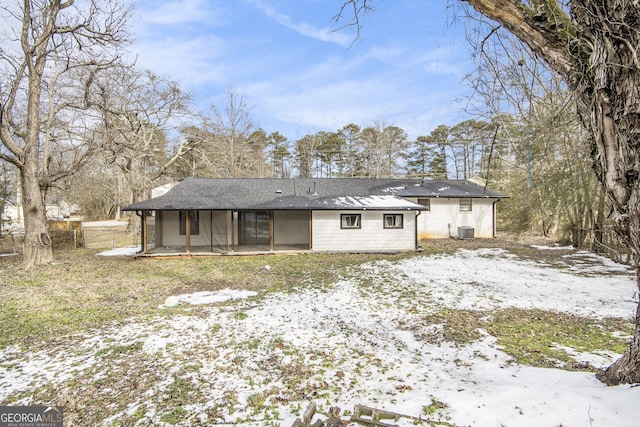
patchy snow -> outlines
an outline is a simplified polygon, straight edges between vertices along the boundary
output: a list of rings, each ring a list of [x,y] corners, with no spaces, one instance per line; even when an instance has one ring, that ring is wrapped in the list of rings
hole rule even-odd
[[[515,364],[497,345],[495,338],[482,331],[482,338],[466,346],[438,338],[439,326],[425,321],[425,316],[443,308],[459,308],[490,311],[508,307],[537,308],[593,317],[632,315],[636,301],[633,271],[599,257],[577,253],[570,257],[584,261],[583,267],[560,266],[520,259],[505,250],[460,250],[455,255],[417,256],[396,262],[380,261],[353,268],[349,277],[330,286],[305,285],[286,293],[268,293],[261,299],[241,299],[230,305],[204,305],[191,314],[188,307],[168,317],[131,319],[127,324],[73,336],[44,350],[25,353],[16,347],[0,350],[0,401],[24,391],[17,403],[33,403],[34,384],[47,384],[71,400],[92,382],[109,386],[89,388],[92,399],[107,408],[116,407],[125,389],[127,404],[102,421],[105,427],[137,413],[137,425],[162,425],[162,413],[172,407],[177,380],[188,381],[199,393],[182,407],[191,417],[181,425],[204,424],[278,425],[289,427],[313,399],[325,412],[332,404],[351,411],[359,404],[461,426],[635,426],[640,418],[640,387],[602,385],[591,373],[527,367]],[[581,353],[565,348],[577,360],[604,367],[619,355]],[[182,301],[200,301],[222,295],[199,293],[179,296]],[[442,408],[427,416],[423,410],[433,402],[442,402]],[[414,425],[414,419],[402,418],[392,423],[402,426]],[[123,346],[131,346],[131,352],[114,354]],[[135,389],[129,384],[135,376]]]
[[[133,246],[127,247],[117,248],[99,253],[95,255],[102,256],[131,256],[141,251],[141,245]]]
[[[128,225],[128,221],[109,220],[105,221],[82,221],[82,228],[93,228],[114,227],[125,227]]]
[[[555,245],[551,246],[545,245],[531,245],[531,247],[542,250],[575,250],[575,248],[571,246]]]
[[[361,197],[353,196],[341,197],[331,200],[331,204],[344,209],[388,208],[391,209],[411,209],[422,208],[421,206],[407,200],[392,196],[381,196],[374,195],[370,196],[365,196]]]
[[[258,295],[257,292],[245,290],[240,290],[225,289],[218,291],[202,291],[189,294],[182,294],[177,296],[179,301],[194,305],[211,304],[252,297]]]

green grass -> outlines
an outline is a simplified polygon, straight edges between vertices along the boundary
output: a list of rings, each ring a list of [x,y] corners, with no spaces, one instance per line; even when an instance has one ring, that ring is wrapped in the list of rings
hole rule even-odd
[[[567,347],[577,352],[609,352],[622,354],[628,345],[624,335],[630,336],[633,331],[631,322],[624,319],[589,319],[570,314],[539,310],[530,310],[511,308],[489,313],[480,311],[444,309],[423,318],[424,324],[441,325],[438,334],[424,338],[436,342],[446,341],[462,345],[473,342],[481,338],[481,328],[496,338],[504,352],[511,356],[515,363],[538,367],[557,367],[569,370],[588,370],[593,368],[576,363],[562,347]]]
[[[158,310],[158,306],[170,295],[200,291],[213,291],[226,288],[254,290],[261,296],[269,292],[291,292],[307,287],[325,287],[345,275],[350,275],[349,268],[367,262],[383,259],[394,261],[414,254],[381,255],[363,254],[322,254],[165,258],[95,257],[98,250],[56,251],[56,263],[27,271],[20,269],[20,257],[0,257],[0,267],[5,273],[2,284],[3,297],[0,301],[0,348],[15,344],[31,348],[56,337],[123,321],[134,316],[169,316],[184,310],[196,313],[198,309],[184,306],[171,310]],[[559,346],[570,347],[578,351],[606,351],[622,353],[626,345],[625,339],[613,335],[617,330],[631,335],[631,323],[621,320],[594,320],[538,310],[510,309],[487,313],[464,310],[445,309],[422,318],[424,323],[442,325],[437,340],[465,344],[479,339],[481,327],[499,339],[499,343],[516,362],[536,366],[570,366],[571,359]],[[451,252],[458,247],[478,247],[480,242],[433,241],[425,244],[422,256]],[[233,315],[239,322],[247,317],[246,313],[239,311]],[[250,349],[262,344],[258,340],[242,344]],[[130,351],[136,348],[109,348],[106,352]],[[487,241],[492,245],[499,246],[505,242]],[[272,267],[268,272],[263,268],[266,263]]]
[[[45,342],[54,337],[123,321],[134,316],[166,316],[187,308],[183,307],[173,310],[158,310],[158,305],[162,304],[167,296],[200,291],[214,291],[226,288],[252,290],[262,295],[267,292],[287,292],[310,286],[325,286],[337,280],[345,267],[379,259],[397,259],[411,254],[385,255],[325,254],[196,257],[192,258],[161,258],[101,257],[95,255],[99,250],[79,249],[56,251],[54,263],[26,271],[20,268],[21,257],[0,257],[0,268],[4,273],[1,282],[3,297],[0,301],[0,348],[15,344],[29,346],[37,342]],[[268,272],[263,269],[268,264],[272,267]]]
[[[158,310],[168,295],[233,288],[257,291],[258,296],[249,301],[228,303],[223,309],[241,329],[251,324],[252,307],[271,292],[296,292],[312,287],[331,304],[331,284],[344,277],[359,278],[359,264],[385,259],[392,262],[410,256],[431,256],[453,252],[460,248],[474,249],[486,245],[505,248],[504,241],[449,241],[425,242],[422,255],[322,254],[133,259],[129,257],[97,257],[94,250],[56,251],[56,263],[27,271],[20,269],[20,257],[0,257],[2,299],[0,303],[0,347],[18,345],[28,351],[66,346],[72,349],[79,338],[67,335],[105,326],[124,324],[134,317],[136,321],[180,314],[191,316],[207,316],[207,309],[186,304],[170,310]],[[228,362],[211,373],[213,377],[234,372],[255,351],[285,355],[290,362],[283,366],[277,389],[260,376],[247,382],[253,388],[243,415],[268,425],[280,425],[279,405],[290,405],[294,412],[301,413],[303,408],[299,402],[324,399],[341,393],[342,381],[327,381],[325,376],[331,373],[355,386],[365,365],[355,366],[352,372],[342,371],[345,360],[319,349],[295,347],[284,332],[276,337],[244,336],[227,343],[220,323],[213,323],[205,333],[201,344],[187,349],[170,373],[156,368],[156,354],[146,354],[141,341],[112,339],[103,342],[90,353],[104,363],[80,373],[58,387],[46,384],[8,398],[11,403],[29,396],[40,402],[64,403],[71,414],[82,420],[102,420],[114,413],[124,412],[136,395],[166,380],[172,381],[158,390],[157,405],[141,405],[113,425],[132,425],[151,414],[168,425],[184,423],[193,416],[189,405],[211,399],[200,377],[208,361],[217,359],[220,351],[230,352]],[[409,289],[402,289],[402,278],[383,272],[373,280],[356,281],[359,291],[384,297],[383,292],[393,292],[400,304],[398,310],[407,310],[401,328],[414,332],[417,340],[465,346],[491,333],[514,362],[532,366],[589,369],[576,365],[562,347],[568,347],[580,352],[623,352],[626,346],[624,335],[632,333],[630,321],[623,319],[596,320],[540,310],[504,309],[490,312],[444,308],[428,315]],[[239,410],[239,394],[234,390],[226,390],[219,402],[206,410],[209,423],[222,422]],[[433,397],[423,403],[423,424],[447,425],[448,405]],[[509,251],[525,259],[539,259],[549,265],[554,265],[551,256],[560,257],[558,251],[534,252],[521,247]],[[367,367],[374,367],[383,373],[390,365],[373,354],[367,356]],[[93,404],[99,392],[111,388],[120,391],[108,399],[109,405]],[[166,343],[170,354],[180,343]],[[69,400],[58,390],[65,390],[73,398]],[[393,304],[381,298],[380,307]],[[454,360],[463,366],[469,360]],[[351,355],[364,356],[355,349]],[[96,377],[98,371],[106,374]]]
[[[627,346],[627,339],[617,336],[619,332],[632,335],[632,323],[621,319],[608,319],[600,320],[584,318],[573,315],[537,310],[512,309],[496,311],[482,326],[491,334],[498,338],[498,343],[517,363],[541,367],[560,367],[570,370],[587,368],[574,366],[574,360],[559,346],[571,348],[579,352],[588,352],[607,351],[622,354]]]
[[[142,351],[143,343],[139,341],[136,342],[131,344],[123,345],[115,345],[106,347],[99,350],[94,354],[97,356],[108,356],[117,357],[124,354],[128,354],[133,352]]]

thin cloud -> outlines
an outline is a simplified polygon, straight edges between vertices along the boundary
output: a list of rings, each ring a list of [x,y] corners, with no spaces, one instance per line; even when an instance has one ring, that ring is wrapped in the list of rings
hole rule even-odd
[[[279,12],[270,6],[259,0],[250,0],[250,2],[260,9],[268,17],[272,19],[281,25],[298,33],[306,37],[309,37],[320,41],[332,43],[342,46],[349,46],[353,40],[351,36],[334,30],[329,28],[318,28],[305,22],[297,23],[292,20],[290,16]]]

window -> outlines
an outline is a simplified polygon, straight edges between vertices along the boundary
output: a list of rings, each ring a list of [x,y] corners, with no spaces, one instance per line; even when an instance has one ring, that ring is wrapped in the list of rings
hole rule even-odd
[[[459,204],[459,211],[462,212],[471,212],[472,210],[472,199],[470,198],[461,198]]]
[[[341,214],[341,229],[361,229],[361,214]]]
[[[417,201],[418,204],[424,206],[426,209],[426,211],[430,211],[430,199],[426,198],[419,198]]]
[[[179,211],[179,220],[180,224],[179,226],[180,230],[179,231],[180,235],[186,235],[187,212],[189,217],[190,231],[190,235],[199,235],[199,211]]]
[[[403,227],[403,214],[384,214],[383,223],[384,221],[384,228],[387,229],[402,229]]]

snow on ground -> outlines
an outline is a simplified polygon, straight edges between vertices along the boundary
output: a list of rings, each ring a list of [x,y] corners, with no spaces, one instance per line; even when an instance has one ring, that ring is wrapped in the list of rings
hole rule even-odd
[[[138,246],[133,246],[120,248],[116,248],[111,250],[104,251],[95,255],[102,256],[131,256],[141,251],[141,245],[136,245]]]
[[[110,411],[102,425],[117,425],[118,420],[136,420],[138,425],[170,425],[165,411],[173,405],[180,406],[191,417],[183,425],[202,424],[279,425],[289,427],[312,399],[325,411],[333,404],[349,410],[360,404],[461,426],[635,426],[640,418],[640,387],[606,387],[590,373],[528,367],[511,363],[488,333],[472,344],[462,345],[436,339],[437,325],[424,324],[424,316],[442,308],[463,308],[489,311],[507,307],[538,308],[577,314],[588,317],[630,317],[635,307],[635,283],[630,269],[581,252],[570,254],[572,268],[522,260],[503,250],[460,250],[454,255],[418,256],[395,262],[376,262],[353,268],[349,277],[330,286],[306,285],[287,293],[270,293],[259,299],[248,298],[223,305],[200,306],[192,313],[184,306],[172,316],[141,320],[133,319],[123,327],[90,331],[36,352],[24,353],[14,346],[0,352],[0,401],[15,395],[28,404],[47,393],[33,389],[35,384],[49,383],[49,387],[72,403],[86,393]],[[599,361],[603,366],[612,362],[612,357],[575,353],[579,360]],[[197,394],[180,403],[179,386],[186,382]],[[414,425],[414,419],[404,418],[392,422],[402,426]],[[424,407],[437,408],[427,416]],[[118,403],[124,393],[126,404]]]
[[[178,301],[194,305],[209,304],[224,302],[232,300],[242,299],[257,296],[257,292],[242,290],[223,289],[219,291],[204,291],[187,294],[178,295]]]
[[[125,227],[128,225],[128,221],[106,220],[108,221],[82,221],[82,228],[90,228],[97,227],[95,228],[114,227]]]

